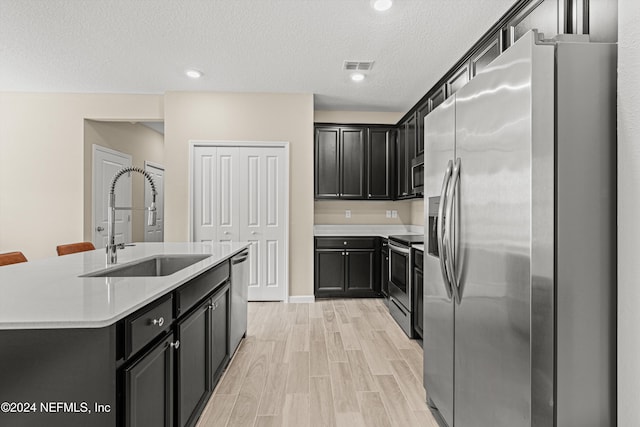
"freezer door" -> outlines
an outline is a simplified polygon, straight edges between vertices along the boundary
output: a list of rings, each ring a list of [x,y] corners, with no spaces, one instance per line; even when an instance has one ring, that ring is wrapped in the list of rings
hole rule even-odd
[[[531,308],[532,150],[533,114],[553,112],[553,95],[547,105],[536,104],[536,111],[532,111],[533,90],[533,39],[531,35],[518,41],[456,94],[456,157],[460,159],[460,177],[456,195],[457,246],[455,260],[460,299],[455,316],[455,427],[531,427]],[[535,64],[535,69],[546,74],[548,82],[554,79],[553,46],[547,46],[549,62]]]
[[[453,426],[453,417],[454,403],[453,399],[454,329],[454,306],[450,291],[447,287],[441,268],[441,254],[437,243],[438,214],[441,210],[441,193],[447,168],[454,156],[455,134],[455,97],[451,97],[425,117],[425,168],[424,194],[425,208],[425,241],[427,249],[424,258],[424,314],[423,319],[424,383],[430,403],[436,407],[449,426]]]

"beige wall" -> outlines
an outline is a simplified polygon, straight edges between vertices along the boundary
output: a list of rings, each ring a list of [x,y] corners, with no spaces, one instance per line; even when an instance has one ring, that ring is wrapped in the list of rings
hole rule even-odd
[[[379,201],[319,200],[314,203],[314,224],[318,224],[322,225],[327,224],[333,225],[337,224],[366,225],[412,225],[412,211],[411,202],[407,201]],[[386,210],[395,210],[399,213],[397,218],[386,218]],[[351,210],[351,218],[345,218],[345,210]]]
[[[424,199],[417,199],[411,201],[411,220],[413,225],[417,225],[424,226]]]
[[[93,144],[112,149],[132,156],[132,165],[144,169],[144,161],[150,161],[163,166],[164,154],[164,136],[148,127],[138,123],[84,120],[84,240],[91,241],[93,237],[92,224],[93,209],[92,204],[92,194]],[[136,210],[132,212],[132,242],[144,241],[144,231],[145,211]],[[147,181],[140,175],[135,175],[132,181],[132,201],[134,207],[142,207],[144,200],[144,189]]]
[[[618,370],[618,426],[636,426],[640,419],[640,406],[637,401],[640,394],[640,334],[638,330],[640,323],[640,265],[637,260],[640,249],[640,224],[638,220],[640,216],[640,81],[637,76],[640,65],[640,2],[636,0],[619,0],[619,23],[618,138]]]
[[[188,145],[190,140],[253,141],[288,141],[290,145],[290,189],[289,268],[290,296],[313,295],[313,96],[309,94],[269,94],[168,92],[165,96],[165,213],[166,222],[165,241],[188,241],[189,179]]]
[[[402,117],[407,112],[373,112],[351,111],[330,111],[318,110],[314,112],[314,122],[321,123],[342,123],[347,124],[351,123],[356,124],[388,124],[395,125]]]
[[[84,240],[84,202],[84,129],[83,120],[88,119],[121,120],[163,120],[163,96],[149,95],[78,94],[46,94],[0,93],[0,252],[21,249],[30,260],[56,255],[55,246],[59,244]]]

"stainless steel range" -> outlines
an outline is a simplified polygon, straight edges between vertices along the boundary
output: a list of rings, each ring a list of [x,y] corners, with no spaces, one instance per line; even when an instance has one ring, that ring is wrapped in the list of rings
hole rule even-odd
[[[392,316],[410,338],[414,338],[412,311],[413,286],[411,270],[412,262],[412,256],[411,245],[414,244],[424,243],[424,235],[392,235],[388,237],[389,259],[389,309]]]

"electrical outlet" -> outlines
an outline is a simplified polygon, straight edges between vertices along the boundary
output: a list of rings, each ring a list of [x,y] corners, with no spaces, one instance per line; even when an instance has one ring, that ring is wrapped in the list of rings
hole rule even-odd
[[[398,217],[398,213],[397,210],[392,210],[391,213],[392,218],[396,218]]]
[[[351,218],[351,210],[345,210],[345,218]]]
[[[391,210],[386,210],[386,218],[391,218]]]

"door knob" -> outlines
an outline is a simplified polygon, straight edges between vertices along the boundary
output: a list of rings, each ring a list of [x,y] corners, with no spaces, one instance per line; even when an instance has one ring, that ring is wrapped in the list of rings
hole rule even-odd
[[[252,236],[253,235],[256,235],[258,233],[255,231],[251,231]]]
[[[96,229],[99,233],[100,232],[104,231],[104,228],[101,226],[97,226],[99,227],[96,227]]]
[[[229,231],[224,231],[225,236],[226,235],[230,234]]]

